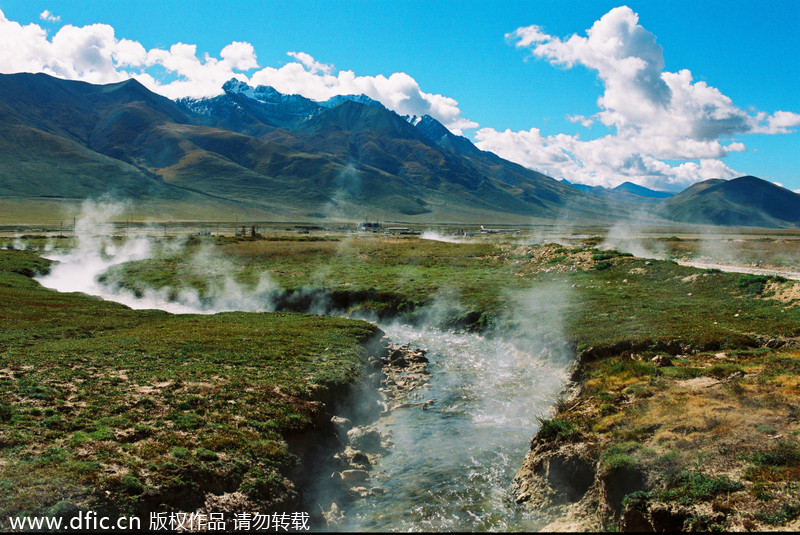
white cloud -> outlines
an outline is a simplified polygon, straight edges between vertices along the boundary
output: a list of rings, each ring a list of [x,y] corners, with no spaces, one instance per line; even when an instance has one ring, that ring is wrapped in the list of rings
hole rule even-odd
[[[24,25],[8,20],[0,10],[0,73],[42,72],[63,78],[98,83],[116,82],[134,77],[150,89],[170,98],[189,96],[200,97],[221,94],[223,84],[233,77],[253,85],[264,84],[274,86],[279,92],[299,94],[322,101],[339,94],[365,94],[402,115],[431,115],[459,135],[463,129],[478,127],[477,123],[462,117],[457,101],[442,95],[424,92],[412,77],[402,72],[384,76],[357,76],[352,70],[336,71],[333,66],[319,62],[306,52],[287,52],[293,60],[279,68],[259,67],[253,46],[246,42],[233,42],[223,48],[217,58],[206,53],[200,58],[195,44],[175,43],[167,49],[155,48],[147,50],[137,41],[116,38],[114,28],[103,23],[80,27],[65,24],[50,40],[43,28],[35,24]],[[160,67],[167,72],[167,77],[155,77],[153,67]],[[46,10],[40,17],[51,21],[52,14]]]
[[[638,150],[635,144],[624,143],[616,136],[608,135],[594,140],[582,141],[579,137],[562,134],[543,137],[538,129],[516,132],[509,130],[499,132],[491,128],[482,128],[476,132],[476,143],[480,148],[494,152],[508,159],[537,170],[558,179],[565,178],[573,182],[595,185],[614,186],[627,180],[657,189],[676,190],[694,182],[711,178],[732,178],[740,175],[719,159],[705,158],[672,166],[661,160]]]
[[[594,119],[587,117],[583,115],[572,115],[568,114],[566,117],[568,121],[575,123],[579,123],[586,128],[590,127],[595,123]]]
[[[56,16],[50,12],[51,11],[45,9],[40,15],[40,19],[49,22],[58,22],[62,19],[61,18],[60,16]]]
[[[779,111],[769,116],[763,112],[757,115],[759,122],[753,129],[753,133],[776,134],[784,134],[794,132],[789,128],[800,126],[800,114],[784,111]]]
[[[288,52],[287,55],[294,58],[304,65],[305,68],[313,74],[320,72],[324,74],[331,74],[333,67],[332,65],[324,64],[316,61],[311,55],[304,52]]]
[[[708,178],[711,172],[723,178],[738,174],[719,160],[732,152],[745,151],[744,143],[732,141],[733,136],[754,133],[774,134],[791,132],[790,128],[800,126],[800,114],[784,111],[751,114],[735,106],[729,97],[704,82],[695,82],[690,71],[685,69],[675,73],[665,71],[662,47],[656,41],[656,37],[639,24],[638,15],[625,5],[611,10],[586,31],[586,36],[573,35],[565,40],[545,33],[537,26],[521,27],[505,37],[517,46],[530,49],[534,56],[567,68],[581,65],[596,72],[604,87],[603,93],[597,100],[598,112],[590,118],[580,115],[566,117],[588,128],[596,119],[611,129],[614,135],[583,142],[578,136],[531,137],[530,132],[501,132],[484,128],[476,135],[480,147],[546,173],[592,184],[613,185],[628,180],[656,187],[679,187]],[[553,150],[568,155],[568,164],[562,161],[553,164]],[[662,160],[686,161],[672,167]]]
[[[457,134],[461,134],[462,129],[476,128],[478,124],[461,116],[457,101],[441,95],[424,92],[410,75],[400,72],[386,76],[357,76],[353,71],[347,70],[335,72],[332,67],[318,62],[307,53],[289,53],[301,63],[289,63],[279,68],[267,67],[256,72],[250,78],[251,85],[269,85],[283,93],[296,93],[315,100],[326,100],[336,95],[345,94],[364,94],[402,115],[431,115]]]

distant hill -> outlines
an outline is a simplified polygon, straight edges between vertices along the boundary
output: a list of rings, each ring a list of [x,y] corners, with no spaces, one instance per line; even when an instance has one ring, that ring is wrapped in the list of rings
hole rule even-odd
[[[659,205],[659,213],[666,218],[682,222],[719,225],[771,227],[786,227],[800,225],[800,195],[767,181],[751,176],[745,176],[730,180],[713,179],[697,183]]]
[[[613,188],[614,191],[626,193],[647,198],[664,199],[672,197],[676,194],[674,193],[650,189],[627,181]]]
[[[654,190],[629,182],[625,182],[613,188],[608,188],[601,186],[593,186],[582,184],[572,183],[563,178],[561,182],[581,191],[593,194],[602,197],[619,201],[636,204],[643,203],[656,203],[664,199],[674,196],[675,194],[669,192]]]
[[[546,176],[477,149],[468,139],[456,136],[431,117],[403,118],[366,96],[341,96],[319,103],[297,95],[284,95],[267,86],[253,88],[234,80],[224,85],[224,94],[214,98],[170,100],[152,93],[134,80],[105,86],[62,80],[42,74],[0,75],[0,206],[7,207],[35,201],[44,206],[107,195],[134,200],[155,218],[221,218],[241,215],[271,219],[379,218],[407,221],[481,222],[524,221],[567,213],[598,219],[611,212],[604,201],[577,191]]]

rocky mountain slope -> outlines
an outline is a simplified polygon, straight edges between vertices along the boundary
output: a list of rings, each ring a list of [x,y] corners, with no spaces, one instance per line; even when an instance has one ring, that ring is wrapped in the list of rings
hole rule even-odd
[[[477,149],[465,138],[454,135],[428,115],[410,122],[365,96],[342,96],[320,103],[295,95],[283,95],[268,87],[252,88],[233,80],[224,85],[225,94],[209,99],[184,99],[176,103],[151,92],[134,80],[100,86],[58,79],[42,74],[0,75],[0,124],[6,134],[0,142],[0,202],[76,200],[108,194],[137,201],[156,213],[168,207],[172,216],[193,213],[195,218],[232,216],[243,213],[270,219],[387,218],[409,221],[520,221],[555,217],[566,211],[587,217],[609,212],[604,201],[574,190],[552,179]]]

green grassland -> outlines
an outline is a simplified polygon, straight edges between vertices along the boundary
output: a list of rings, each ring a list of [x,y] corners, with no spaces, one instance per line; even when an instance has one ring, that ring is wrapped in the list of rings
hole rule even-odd
[[[293,477],[299,459],[290,444],[318,426],[323,415],[322,401],[343,390],[359,376],[365,354],[364,344],[377,330],[365,322],[300,314],[233,313],[212,315],[173,315],[158,311],[140,311],[80,294],[60,294],[43,288],[29,276],[47,270],[50,263],[24,251],[1,251],[0,258],[0,516],[55,513],[69,503],[96,510],[142,512],[163,504],[190,510],[201,505],[205,491],[241,492],[251,499],[276,506],[298,499],[287,479]]]
[[[331,235],[324,238],[295,235],[269,238],[193,237],[174,252],[112,268],[103,281],[133,291],[194,288],[206,297],[229,276],[247,289],[267,275],[276,284],[275,298],[301,292],[325,294],[338,311],[387,320],[432,321],[441,327],[477,330],[491,336],[519,335],[536,325],[515,311],[525,301],[535,321],[537,308],[563,321],[562,330],[579,357],[574,376],[581,388],[576,404],[563,402],[539,434],[556,447],[565,440],[589,443],[602,473],[641,464],[653,486],[625,503],[692,501],[709,506],[723,492],[691,490],[721,476],[697,467],[700,456],[723,452],[738,463],[728,493],[764,498],[764,521],[754,509],[747,520],[759,526],[782,526],[797,514],[789,505],[800,483],[793,456],[797,446],[797,351],[793,348],[800,333],[799,284],[784,279],[695,269],[667,260],[647,260],[596,248],[597,238],[572,245],[528,245],[491,238],[467,243],[447,243],[413,238]],[[297,462],[291,439],[318,424],[322,394],[356,379],[364,351],[361,343],[376,331],[365,322],[290,313],[262,314],[173,315],[155,311],[136,311],[78,294],[58,294],[43,289],[28,277],[49,265],[30,252],[4,251],[0,253],[1,385],[0,484],[3,488],[2,514],[43,513],[60,500],[136,511],[161,503],[197,504],[208,481],[222,481],[226,492],[238,490],[263,503],[280,496]],[[768,422],[791,455],[779,466],[770,463],[777,444],[756,428],[755,422]],[[674,356],[674,367],[657,368],[649,359],[664,352]],[[746,415],[737,420],[707,414],[712,409]],[[700,378],[723,386],[701,387],[684,381]],[[735,443],[722,440],[731,428],[743,439]],[[715,507],[750,510],[723,500]],[[721,383],[740,370],[744,378]]]
[[[657,344],[675,340],[692,346],[739,347],[758,345],[761,337],[800,337],[800,308],[778,300],[764,298],[794,284],[790,281],[680,266],[671,261],[644,260],[614,251],[592,249],[592,240],[585,246],[570,247],[553,244],[537,246],[495,242],[449,243],[428,240],[387,238],[342,238],[329,241],[223,238],[192,239],[186,249],[172,256],[132,263],[113,269],[106,280],[133,289],[194,287],[203,292],[217,278],[232,276],[243,284],[254,285],[262,273],[268,273],[286,292],[312,288],[332,294],[350,294],[348,313],[405,314],[409,319],[443,298],[446,311],[439,319],[442,326],[456,326],[488,331],[512,327],[520,321],[507,313],[518,296],[540,287],[565,297],[551,300],[542,295],[542,305],[564,319],[567,334],[581,352],[591,346],[611,347],[618,343]],[[198,252],[208,255],[209,250],[226,261],[216,272],[197,267]]]

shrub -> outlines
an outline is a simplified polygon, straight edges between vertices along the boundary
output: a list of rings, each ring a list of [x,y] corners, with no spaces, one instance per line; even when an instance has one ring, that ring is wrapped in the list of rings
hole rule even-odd
[[[199,460],[204,461],[215,461],[219,459],[218,455],[214,452],[205,448],[198,448],[196,451],[196,455]]]
[[[703,375],[706,370],[702,368],[690,366],[675,366],[667,368],[661,370],[664,375],[677,379],[692,379]]]
[[[546,440],[568,439],[578,435],[579,432],[574,424],[564,419],[537,419],[541,425],[536,437]]]
[[[742,368],[732,363],[715,363],[706,370],[705,374],[720,380],[728,378],[733,374],[742,371]]]
[[[778,276],[769,276],[746,274],[739,277],[736,284],[737,286],[743,293],[751,295],[761,295],[768,281],[784,282],[788,279]]]
[[[622,442],[610,446],[601,453],[600,458],[600,465],[603,470],[607,472],[629,469],[636,465],[637,461],[631,454],[640,448],[639,444],[635,442]]]
[[[740,490],[744,487],[740,482],[732,480],[726,476],[714,477],[701,472],[682,471],[675,479],[668,489],[661,491],[661,498],[665,501],[673,501],[685,505],[691,505],[699,501],[707,501],[721,494]]]
[[[614,361],[608,366],[607,371],[608,374],[617,375],[627,377],[643,377],[655,374],[656,368],[650,361],[643,361],[623,358]]]
[[[594,254],[591,258],[595,261],[599,261],[608,260],[613,258],[617,255],[616,254],[608,252],[609,253],[602,253]]]
[[[642,511],[646,510],[646,503],[651,499],[652,495],[650,491],[639,490],[625,495],[622,502],[623,508],[628,508],[628,507]]]
[[[121,485],[122,490],[126,493],[132,495],[138,495],[142,493],[145,489],[144,484],[140,481],[134,475],[128,474],[122,478]]]
[[[757,514],[756,517],[761,521],[772,526],[782,525],[800,516],[800,504],[785,504],[775,512],[771,513],[763,512]]]
[[[788,442],[778,442],[776,446],[769,451],[757,453],[753,454],[750,459],[753,463],[759,466],[791,466],[800,463],[800,448],[795,444]]]

